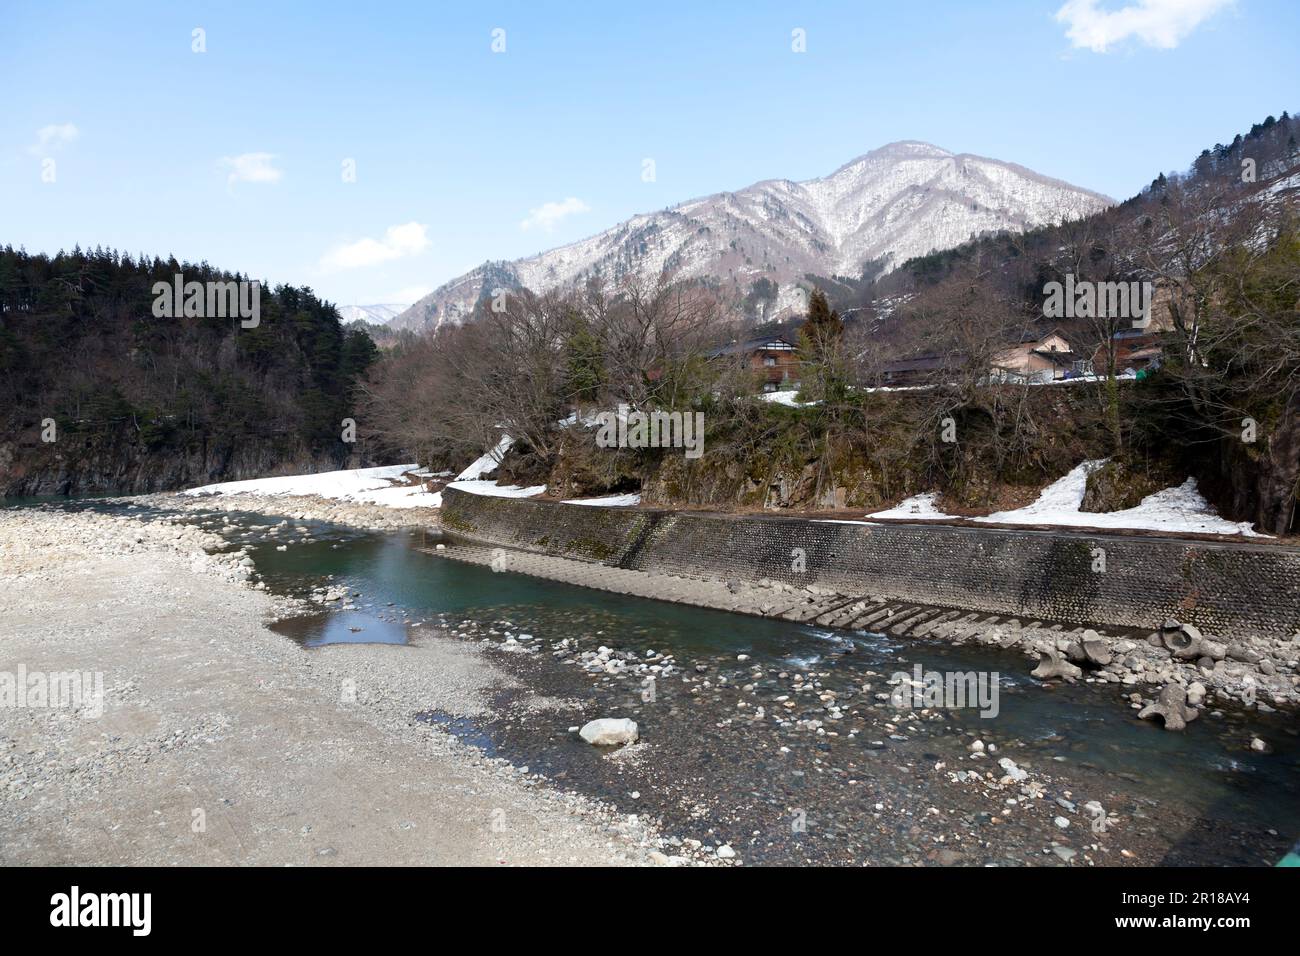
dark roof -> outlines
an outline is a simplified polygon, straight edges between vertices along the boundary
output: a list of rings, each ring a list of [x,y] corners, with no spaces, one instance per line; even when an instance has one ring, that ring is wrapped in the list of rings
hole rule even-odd
[[[947,366],[947,357],[940,355],[922,355],[911,358],[887,363],[881,369],[887,374],[914,371],[928,371],[937,370]]]
[[[1064,351],[1045,349],[1033,349],[1033,354],[1046,358],[1057,364],[1071,364],[1077,361],[1083,360],[1084,356],[1071,351]]]
[[[777,350],[784,351],[797,349],[797,346],[789,341],[785,337],[777,335],[765,337],[732,343],[728,345],[716,348],[710,352],[710,356],[735,355],[741,355],[766,350]]]

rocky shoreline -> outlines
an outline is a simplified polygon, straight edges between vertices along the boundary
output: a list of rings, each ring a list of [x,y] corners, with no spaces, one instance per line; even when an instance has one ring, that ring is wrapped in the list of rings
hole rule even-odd
[[[1,671],[102,673],[104,687],[101,714],[81,705],[0,707],[0,860],[8,864],[207,863],[554,863],[579,865],[687,863],[646,820],[552,786],[540,776],[413,721],[412,715],[431,708],[490,720],[489,698],[512,680],[476,653],[430,629],[401,654],[379,645],[339,645],[311,653],[265,628],[268,622],[309,609],[302,599],[270,595],[254,577],[246,551],[182,520],[41,508],[0,510]],[[528,705],[543,714],[551,704],[537,699]]]
[[[1056,742],[1025,740],[935,709],[898,707],[889,670],[924,645],[982,644],[993,662],[1013,657],[1060,674],[1062,682],[1132,688],[1132,708],[1197,706],[1235,741],[1239,700],[1213,680],[1242,664],[1265,677],[1289,681],[1286,660],[1270,675],[1258,667],[1281,647],[1251,663],[1182,628],[1146,638],[1033,628],[989,628],[961,616],[946,618],[872,667],[760,667],[743,655],[686,658],[621,644],[584,629],[581,618],[534,635],[510,620],[410,621],[399,609],[375,605],[344,581],[325,581],[296,597],[271,594],[253,572],[250,543],[285,541],[277,550],[330,537],[317,521],[381,531],[427,526],[428,517],[331,501],[262,497],[180,499],[160,496],[118,504],[141,516],[44,509],[0,512],[7,590],[14,594],[29,658],[60,644],[68,652],[95,634],[110,657],[152,648],[190,647],[214,663],[250,656],[256,683],[353,692],[345,711],[362,722],[331,742],[354,752],[377,729],[392,746],[417,748],[423,765],[389,761],[386,778],[402,789],[434,772],[423,762],[440,761],[487,791],[508,820],[562,814],[558,845],[551,825],[505,854],[511,861],[648,863],[666,865],[814,862],[942,865],[1017,864],[1087,865],[1198,862],[1198,854],[1216,853],[1241,862],[1263,863],[1285,840],[1272,831],[1207,823],[1190,807],[1164,806],[1156,816],[1138,791],[1077,764]],[[234,698],[163,722],[166,732],[109,747],[77,739],[78,721],[30,712],[0,726],[0,791],[15,794],[14,815],[0,814],[0,833],[32,833],[12,841],[9,858],[34,861],[81,859],[51,856],[42,839],[70,852],[92,853],[85,833],[62,840],[54,833],[52,791],[66,801],[127,790],[121,775],[225,743],[246,702]],[[672,578],[509,551],[509,570],[615,591],[752,614],[777,602],[820,608],[829,595],[807,590]],[[267,621],[317,613],[323,604],[406,623],[412,645],[342,644],[303,650],[264,628]],[[134,619],[130,636],[106,633],[90,610],[83,621],[66,621],[78,577],[101,577],[120,578],[110,601],[137,616],[162,610],[166,628]],[[606,717],[640,724],[640,739],[612,749],[580,742],[584,726]],[[287,847],[340,825],[324,808],[304,832],[281,834],[249,858],[277,863]],[[364,849],[331,837],[300,862],[364,862]],[[205,858],[175,839],[143,857],[166,862],[233,859],[234,845]],[[169,710],[135,697],[138,674],[108,690],[134,717]],[[490,564],[494,550],[435,544],[432,554]],[[277,729],[278,743],[300,761],[311,742]],[[1185,689],[1179,701],[1148,691],[1147,678]],[[1259,712],[1284,696],[1261,680]],[[188,611],[212,619],[177,628],[170,615]],[[398,825],[437,826],[408,808]],[[281,517],[275,523],[251,523],[239,511]],[[413,666],[406,652],[433,654],[427,666]],[[659,687],[658,701],[643,699],[647,679]],[[790,828],[800,813],[812,816],[811,829]],[[238,638],[231,643],[227,616],[237,621]],[[319,713],[338,720],[336,700]],[[279,797],[258,781],[261,798]]]
[[[1093,629],[993,618],[991,625],[987,615],[946,612],[925,622],[894,630],[889,625],[889,602],[883,601],[881,632],[946,641],[954,645],[976,644],[1021,652],[1038,666],[1025,665],[1025,672],[1048,680],[1102,682],[1132,689],[1125,697],[1129,706],[1151,717],[1166,718],[1162,702],[1181,693],[1184,703],[1198,711],[1220,707],[1252,707],[1264,712],[1300,710],[1300,634],[1290,640],[1259,637],[1222,642],[1171,619],[1160,632],[1113,634]],[[820,587],[797,588],[778,582],[711,581],[615,568],[570,559],[462,544],[442,546],[433,552],[447,558],[488,565],[495,558],[511,570],[588,587],[764,617],[782,609],[784,618],[834,625],[816,611],[841,606],[851,599]],[[1178,720],[1164,720],[1169,729],[1178,729]]]
[[[1112,633],[1100,629],[1029,625],[1013,618],[985,627],[967,618],[938,622],[923,633],[958,644],[972,643],[1019,650],[1036,663],[1039,674],[1065,680],[1095,680],[1135,688],[1127,697],[1128,705],[1177,729],[1180,721],[1166,718],[1178,705],[1162,703],[1176,699],[1197,712],[1217,706],[1258,707],[1261,711],[1300,711],[1300,632],[1288,639],[1260,636],[1221,641],[1177,620],[1167,621],[1160,631]],[[796,602],[819,607],[845,597],[818,586],[798,588],[779,582],[705,582],[643,572],[622,571],[560,558],[538,559],[509,551],[517,570],[571,583],[763,616]],[[303,496],[218,495],[196,496],[165,494],[129,499],[143,505],[188,510],[249,511],[301,520],[318,520],[373,531],[438,527],[438,508],[399,509]],[[481,564],[490,560],[490,552],[466,546],[455,553]]]
[[[582,715],[568,727],[536,722],[502,705],[494,718],[458,727],[458,732],[496,752],[663,820],[677,844],[748,864],[1114,866],[1223,863],[1267,864],[1286,850],[1287,839],[1274,830],[1219,820],[1182,794],[1154,801],[1141,776],[1100,771],[1078,747],[1059,737],[1029,738],[995,721],[968,720],[941,708],[900,706],[895,693],[900,680],[889,672],[914,659],[910,651],[890,650],[881,664],[844,642],[823,661],[806,664],[759,663],[746,654],[677,655],[637,642],[611,637],[600,615],[574,611],[549,622],[491,617],[449,620],[444,627],[458,638],[495,652],[500,663],[532,688],[582,701]],[[635,726],[620,749],[598,756],[574,752],[574,738]],[[1219,718],[1217,732],[1247,746],[1239,725]],[[581,723],[600,715],[602,727]],[[992,650],[995,664],[1008,653]]]
[[[422,507],[396,509],[383,506],[309,496],[294,495],[218,494],[193,495],[181,493],[161,493],[117,499],[122,502],[167,510],[198,512],[219,510],[229,512],[252,512],[298,520],[322,521],[365,530],[384,531],[415,527],[435,529],[439,526],[439,509]]]

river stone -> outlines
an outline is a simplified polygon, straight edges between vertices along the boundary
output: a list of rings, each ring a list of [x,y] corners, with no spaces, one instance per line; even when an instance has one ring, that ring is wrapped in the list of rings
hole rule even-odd
[[[1184,729],[1187,722],[1195,719],[1199,713],[1196,708],[1187,704],[1187,691],[1178,684],[1169,683],[1161,692],[1156,703],[1150,704],[1138,713],[1139,719],[1149,719],[1159,715],[1166,730],[1177,731]]]
[[[601,718],[590,721],[579,730],[579,736],[588,743],[598,746],[614,746],[633,743],[638,739],[638,727],[636,722],[627,718]]]
[[[1043,680],[1055,678],[1076,679],[1082,676],[1082,672],[1080,668],[1066,661],[1060,651],[1048,646],[1040,645],[1038,649],[1041,659],[1038,665],[1030,674],[1035,677]]]
[[[1202,645],[1204,638],[1200,631],[1193,625],[1168,620],[1161,633],[1161,639],[1163,646],[1171,652],[1174,658],[1182,660],[1190,660],[1203,656]],[[1174,626],[1170,627],[1171,622]]]
[[[1258,663],[1261,659],[1261,655],[1257,652],[1240,644],[1233,644],[1228,647],[1226,656],[1236,661],[1253,664]]]
[[[1006,776],[1013,782],[1024,782],[1028,777],[1028,773],[1017,765],[1014,761],[1009,758],[1000,758],[999,765],[1003,770]]]

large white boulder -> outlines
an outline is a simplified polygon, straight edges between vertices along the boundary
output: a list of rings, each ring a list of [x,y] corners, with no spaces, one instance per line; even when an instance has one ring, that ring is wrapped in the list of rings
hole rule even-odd
[[[638,727],[635,721],[625,718],[600,718],[589,722],[580,729],[579,736],[588,743],[599,746],[613,746],[634,743],[638,738]]]

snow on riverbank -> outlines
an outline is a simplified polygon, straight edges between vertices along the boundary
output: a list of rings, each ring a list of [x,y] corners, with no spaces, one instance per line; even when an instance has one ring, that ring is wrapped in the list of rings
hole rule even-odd
[[[404,473],[417,471],[420,467],[415,464],[399,465],[217,483],[180,492],[186,496],[251,494],[271,497],[284,496],[308,496],[378,505],[393,508],[440,507],[441,495],[428,492],[419,484],[403,485],[393,483]]]
[[[498,485],[491,480],[463,481],[458,480],[446,486],[473,494],[496,497],[519,498],[530,497],[544,493],[548,489],[546,485],[533,486],[527,487]]]
[[[1021,508],[969,519],[978,523],[1044,525],[1183,533],[1258,536],[1249,522],[1230,522],[1218,516],[1197,489],[1195,478],[1148,496],[1133,508],[1105,514],[1081,511],[1088,474],[1104,461],[1085,461],[1045,489],[1034,503]],[[442,492],[427,492],[421,484],[398,483],[403,475],[428,476],[415,464],[218,483],[180,492],[187,496],[221,495],[308,496],[398,509],[442,507]],[[486,476],[494,472],[511,441],[504,437],[498,445],[471,465],[446,487],[484,496],[526,498],[544,494],[547,485],[524,487],[497,484]],[[955,518],[938,507],[935,492],[910,497],[893,508],[867,515],[866,519],[942,520]],[[569,504],[628,508],[641,504],[641,495],[634,493],[565,501]]]
[[[1168,532],[1260,536],[1249,522],[1232,522],[1219,517],[1199,492],[1194,478],[1189,478],[1180,486],[1163,490],[1146,497],[1135,507],[1114,512],[1094,513],[1081,511],[1089,473],[1104,464],[1104,460],[1084,461],[1060,479],[1045,488],[1034,503],[1021,508],[969,519],[980,523],[1031,524]],[[868,515],[867,518],[895,518],[933,520],[957,517],[948,515],[936,506],[936,494],[928,493],[907,499],[894,508]]]
[[[641,493],[630,493],[626,494],[584,499],[572,499],[561,502],[567,504],[593,506],[620,507],[638,506],[641,502]]]
[[[440,508],[442,503],[442,492],[427,492],[421,484],[396,484],[403,474],[411,473],[421,478],[428,475],[413,464],[217,483],[181,492],[185,496],[219,495],[304,496],[368,504],[400,509],[423,507]],[[499,486],[492,480],[474,479],[453,481],[447,486],[475,494],[499,497],[529,497],[545,492],[546,485],[527,487]],[[490,452],[461,474],[485,474],[495,470],[496,463],[484,460],[492,457]]]
[[[950,517],[938,508],[936,502],[938,497],[936,493],[926,493],[906,499],[894,508],[875,513],[869,517],[926,520],[945,519]]]

